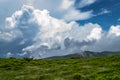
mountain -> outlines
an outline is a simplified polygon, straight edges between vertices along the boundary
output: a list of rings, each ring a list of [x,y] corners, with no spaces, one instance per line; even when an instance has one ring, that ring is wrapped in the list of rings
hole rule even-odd
[[[94,57],[107,56],[116,55],[120,54],[120,52],[109,52],[111,51],[98,52],[84,51],[85,52],[71,54],[61,56],[57,56],[47,57],[47,59],[54,59],[67,58],[87,58]]]

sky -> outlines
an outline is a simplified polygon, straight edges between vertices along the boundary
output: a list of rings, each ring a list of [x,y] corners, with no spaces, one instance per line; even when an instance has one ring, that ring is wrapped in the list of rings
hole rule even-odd
[[[41,58],[53,56],[58,56],[70,54],[75,53],[79,53],[85,51],[92,51],[96,52],[109,51],[119,51],[120,49],[120,42],[119,44],[120,38],[120,0],[0,0],[0,57],[6,57],[4,58],[13,57],[28,57]]]

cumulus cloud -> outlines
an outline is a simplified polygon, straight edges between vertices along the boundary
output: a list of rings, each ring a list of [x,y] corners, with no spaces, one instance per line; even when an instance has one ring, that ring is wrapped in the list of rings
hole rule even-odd
[[[119,45],[120,37],[120,25],[116,25],[118,26],[111,26],[109,31],[108,32],[104,32],[102,35],[101,39],[100,39],[92,46],[88,47],[87,46],[88,50],[97,51],[119,51],[120,49],[120,43]]]
[[[120,36],[120,25],[116,25],[118,26],[111,26],[109,33],[109,35],[111,35]]]
[[[90,10],[90,11],[83,12],[79,10],[78,11],[75,7],[75,1],[77,0],[47,0],[47,4],[45,0],[37,0],[35,1],[34,2],[34,7],[36,7],[42,10],[42,9],[46,9],[50,11],[51,13],[50,14],[55,17],[61,19],[68,20],[66,21],[79,20],[85,20],[90,18],[93,17],[93,11]],[[27,4],[33,4],[33,0],[29,0],[25,1],[26,3]],[[75,16],[75,18],[72,18],[73,17]],[[69,16],[67,16],[68,14]],[[70,18],[68,17],[72,17]],[[55,3],[57,4],[54,4]]]
[[[20,9],[21,5],[22,7],[23,2],[22,1],[24,0],[0,0],[0,29],[2,25],[3,27],[5,23],[4,22],[6,21],[4,21],[6,17],[11,16],[11,14],[15,12],[16,10]],[[14,1],[14,5],[13,3]],[[11,4],[12,4],[12,5],[11,6]],[[7,11],[7,12],[6,13],[6,11]]]
[[[84,25],[80,25],[78,24],[74,21],[67,23],[66,21],[54,18],[55,17],[51,17],[48,10],[41,10],[33,8],[34,7],[24,5],[21,10],[17,11],[10,17],[6,18],[6,26],[1,29],[0,32],[0,42],[1,44],[0,49],[2,50],[8,51],[6,52],[3,51],[3,53],[7,53],[6,55],[10,56],[19,57],[25,57],[23,56],[29,57],[33,57],[38,58],[50,56],[61,55],[89,50],[90,50],[97,51],[95,50],[101,51],[112,50],[116,51],[120,49],[120,43],[119,45],[120,37],[120,27],[119,25],[115,26],[111,26],[110,30],[108,32],[104,32],[99,24],[88,23]],[[12,55],[9,53],[10,51],[12,54]]]
[[[33,56],[35,57],[44,53],[46,54],[52,51],[51,53],[55,51],[57,51],[59,52],[60,50],[67,51],[67,49],[71,50],[71,52],[77,50],[77,49],[80,50],[80,48],[86,44],[90,43],[98,39],[98,37],[92,37],[97,34],[95,33],[92,31],[97,30],[99,31],[97,32],[100,33],[102,32],[98,29],[102,29],[101,28],[99,25],[90,23],[83,26],[80,26],[75,22],[66,23],[65,21],[54,18],[49,15],[49,11],[45,10],[40,11],[42,10],[34,9],[33,7],[29,6],[23,6],[21,10],[17,11],[10,17],[6,18],[6,25],[2,30],[1,34],[0,35],[1,36],[0,40],[3,41],[10,43],[14,43],[15,40],[18,40],[15,46],[21,47],[22,45],[22,49],[20,48],[21,49],[23,53],[29,53]],[[102,35],[100,34],[98,34],[96,35],[98,36]],[[72,49],[71,48],[71,47],[76,47]],[[30,44],[27,43],[31,42],[30,43]],[[36,55],[36,56],[33,55],[37,54]],[[24,46],[25,45],[27,46]]]

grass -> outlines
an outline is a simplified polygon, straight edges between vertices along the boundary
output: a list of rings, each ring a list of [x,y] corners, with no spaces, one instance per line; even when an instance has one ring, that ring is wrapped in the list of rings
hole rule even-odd
[[[120,80],[120,55],[117,55],[113,56],[105,57],[87,58],[78,58],[60,59],[56,59],[52,60],[48,59],[30,59],[26,58],[22,59],[17,59],[13,58],[7,59],[0,59],[0,80]]]

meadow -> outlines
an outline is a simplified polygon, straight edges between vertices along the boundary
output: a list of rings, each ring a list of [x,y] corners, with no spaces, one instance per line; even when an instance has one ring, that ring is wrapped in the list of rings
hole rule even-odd
[[[54,59],[33,59],[28,58],[18,59],[15,58],[3,59],[1,57],[0,62],[0,80],[120,80],[120,55],[115,55],[113,56],[103,57],[85,58],[72,58]]]

